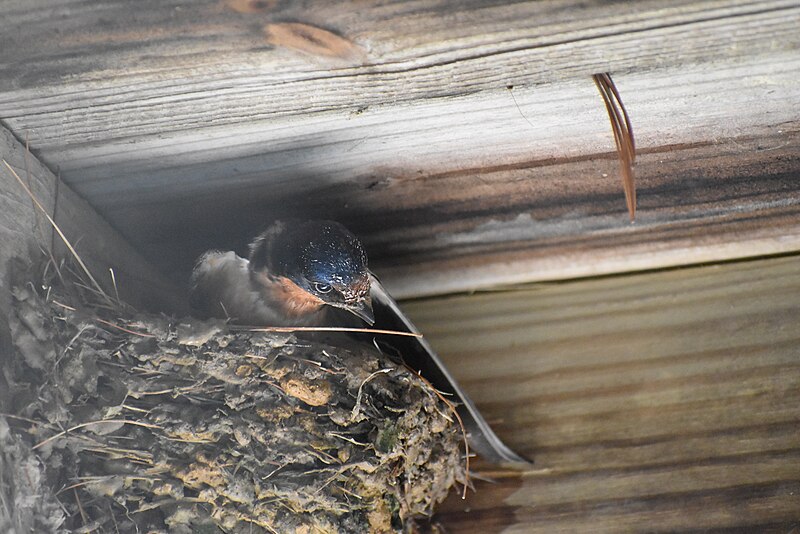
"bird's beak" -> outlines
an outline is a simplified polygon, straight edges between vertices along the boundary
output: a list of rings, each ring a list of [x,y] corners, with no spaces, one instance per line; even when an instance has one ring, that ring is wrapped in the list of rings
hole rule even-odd
[[[344,308],[363,320],[369,325],[372,326],[375,321],[371,301],[371,299],[368,295],[365,299],[361,300],[355,304]]]

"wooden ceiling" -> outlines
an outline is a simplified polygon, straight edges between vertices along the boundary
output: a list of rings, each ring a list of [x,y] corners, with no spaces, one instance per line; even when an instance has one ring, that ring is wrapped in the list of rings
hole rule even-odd
[[[340,219],[366,240],[374,268],[398,296],[429,295],[525,281],[566,278],[800,250],[800,6],[794,1],[628,2],[452,2],[124,1],[8,0],[0,4],[0,115],[1,126],[29,143],[32,151],[175,281],[184,280],[195,256],[210,247],[239,249],[270,220],[290,215]],[[639,150],[637,170],[639,214],[633,226],[628,220],[607,116],[590,74],[611,71],[631,118]]]

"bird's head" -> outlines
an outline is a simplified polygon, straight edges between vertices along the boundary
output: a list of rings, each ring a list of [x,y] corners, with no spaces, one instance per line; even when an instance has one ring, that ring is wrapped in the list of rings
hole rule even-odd
[[[273,277],[286,280],[304,292],[309,299],[351,312],[369,324],[374,324],[374,319],[370,297],[370,282],[366,253],[360,241],[341,224],[331,221],[289,221],[275,223],[252,243],[250,257],[250,267],[255,273],[264,272]]]

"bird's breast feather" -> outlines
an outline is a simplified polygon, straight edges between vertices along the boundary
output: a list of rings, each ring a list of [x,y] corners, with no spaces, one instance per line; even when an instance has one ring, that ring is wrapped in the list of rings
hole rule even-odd
[[[325,304],[322,300],[299,286],[287,277],[258,274],[257,278],[270,302],[276,309],[280,309],[287,318],[303,318],[315,313]]]

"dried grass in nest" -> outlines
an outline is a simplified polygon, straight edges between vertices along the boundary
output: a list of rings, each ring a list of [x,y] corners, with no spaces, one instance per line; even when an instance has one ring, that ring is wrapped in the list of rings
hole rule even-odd
[[[2,411],[13,416],[0,419],[0,530],[32,528],[40,532],[410,532],[416,518],[429,516],[454,484],[465,481],[461,447],[462,434],[446,403],[425,382],[375,349],[339,335],[334,344],[287,334],[227,330],[224,324],[138,314],[121,304],[111,306],[84,286],[81,296],[67,295],[74,288],[49,281],[36,288],[28,282],[13,289],[14,313],[10,323],[16,355],[0,363],[9,390]]]

